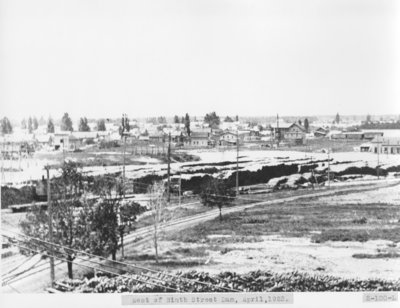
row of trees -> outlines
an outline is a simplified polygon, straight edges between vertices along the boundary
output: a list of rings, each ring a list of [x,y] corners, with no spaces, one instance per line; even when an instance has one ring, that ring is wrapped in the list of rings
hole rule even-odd
[[[306,131],[308,132],[309,130],[309,122],[308,118],[305,118],[303,123],[300,118],[300,120],[298,120],[299,125],[303,125]]]
[[[73,131],[73,124],[71,119],[68,113],[64,113],[64,114],[61,120],[61,131]],[[91,130],[88,124],[88,119],[85,117],[81,117],[79,121],[78,130],[78,131],[83,132],[88,132]],[[97,121],[97,130],[100,131],[104,131],[106,130],[105,121],[104,119],[101,119]]]
[[[34,131],[38,129],[39,125],[39,123],[36,117],[29,117],[28,120],[24,119],[22,120],[21,124],[21,128],[24,129],[28,129],[29,133],[33,133],[31,132]]]
[[[210,112],[212,113],[207,113],[204,118],[204,122],[208,124],[210,128],[218,128],[221,122],[220,117],[215,113],[217,112]],[[188,113],[186,113],[185,117],[181,117],[181,118],[177,115],[174,116],[174,123],[177,124],[182,123],[180,124],[185,124],[185,128],[188,135],[190,136],[190,117]],[[226,122],[234,122],[234,120],[228,116],[223,120]],[[239,117],[236,114],[235,118],[235,121],[239,121]]]
[[[68,113],[64,113],[64,114],[61,120],[61,131],[73,131],[73,123]],[[91,130],[88,124],[88,119],[85,117],[83,117],[79,119],[78,131],[84,132],[88,132]],[[100,131],[106,131],[105,120],[101,119],[97,121],[97,130]],[[54,133],[55,130],[53,121],[50,117],[47,123],[47,132],[50,133]],[[29,124],[29,119],[28,121],[28,128],[30,132],[31,132]],[[37,126],[36,128],[33,129],[37,129]],[[24,126],[21,127],[24,128]]]
[[[234,121],[231,117],[227,116],[226,116],[224,120],[224,122],[234,122]],[[237,114],[235,117],[235,121],[238,122],[239,120],[239,118]]]
[[[53,243],[60,246],[56,246],[48,244],[49,234],[49,212],[38,206],[34,207],[20,224],[23,233],[31,238],[23,245],[36,251],[39,249],[67,261],[68,277],[73,279],[73,262],[78,256],[78,250],[115,260],[117,252],[120,248],[124,258],[124,238],[126,234],[134,229],[137,216],[143,211],[143,207],[132,201],[128,203],[123,201],[123,185],[121,179],[111,177],[106,175],[94,178],[84,177],[78,164],[74,162],[65,162],[60,177],[51,181],[52,196],[56,197],[53,203],[52,219]],[[162,225],[165,220],[166,192],[164,183],[160,182],[150,185],[148,192],[150,197],[149,205],[153,228],[153,238],[156,260],[158,262],[158,241]],[[200,196],[203,204],[207,206],[218,207],[220,220],[222,220],[222,208],[232,202],[235,194],[226,184],[222,178],[211,178],[203,188]],[[89,192],[100,197],[95,200],[88,200],[83,197]],[[23,253],[30,253],[25,249],[21,248]]]
[[[44,243],[33,239],[28,241],[24,245],[35,250],[41,249],[67,260],[68,274],[69,278],[73,278],[72,264],[77,256],[75,250],[80,250],[105,257],[111,256],[115,261],[118,249],[123,247],[123,239],[126,233],[133,229],[136,217],[144,209],[138,204],[133,202],[127,203],[122,203],[122,181],[105,176],[96,178],[89,181],[82,174],[78,165],[73,162],[67,162],[63,164],[61,176],[56,179],[52,180],[52,194],[58,197],[53,202],[53,213],[52,217],[53,235],[53,243],[64,247],[60,248],[42,244]],[[49,240],[48,212],[40,207],[35,207],[20,224],[23,233],[33,238],[45,241]],[[98,199],[89,201],[82,197],[82,192],[90,192],[100,197]]]
[[[221,122],[220,117],[214,112],[205,114],[204,121],[212,128],[218,128]],[[24,118],[20,125],[24,129],[28,129],[30,133],[38,128],[39,123],[36,117],[29,117],[27,122]],[[180,123],[184,124],[187,135],[190,136],[191,132],[191,122],[189,114],[187,112],[184,117],[174,116],[174,123]],[[61,120],[61,131],[73,131],[73,123],[68,113],[65,112]],[[1,134],[8,134],[12,133],[13,129],[11,124],[7,117],[4,117],[1,121]],[[85,117],[81,117],[79,121],[78,131],[85,132],[91,131],[88,123],[88,119]],[[97,121],[97,131],[106,131],[105,119],[101,119]],[[54,122],[50,117],[47,123],[47,133],[54,133]],[[299,119],[299,124],[304,126],[307,132],[309,129],[309,121],[306,117],[303,122]],[[166,117],[159,117],[152,120],[156,123],[166,124]],[[340,115],[337,114],[334,119],[333,123],[340,124]],[[234,122],[233,118],[226,116],[223,122]],[[368,114],[367,119],[367,123],[372,118]],[[235,121],[239,121],[239,118],[236,114]],[[124,126],[129,127],[129,121]]]
[[[187,135],[189,136],[191,135],[191,131],[190,124],[191,126],[190,117],[188,113],[185,113],[187,114],[183,117],[182,115],[181,120],[178,115],[175,115],[174,118],[174,123],[177,124],[184,124]]]
[[[24,119],[21,122],[21,128],[26,129],[31,133],[37,130],[39,126],[46,123],[42,118],[39,122],[36,117],[29,117],[28,120]],[[61,120],[61,131],[73,131],[73,123],[68,113],[64,113],[64,114]],[[2,134],[10,134],[14,131],[11,123],[7,117],[3,117],[0,122],[1,128],[0,130]],[[78,130],[84,132],[91,131],[86,117],[81,117],[79,123]],[[55,126],[52,118],[49,118],[47,122],[47,133],[55,133]],[[101,119],[97,121],[97,131],[106,131],[105,119]]]
[[[180,124],[178,123],[184,124],[187,135],[190,136],[191,134],[191,122],[190,117],[188,113],[186,113],[185,116],[180,119],[178,115],[174,115],[174,123],[176,124]],[[217,116],[215,112],[213,112],[205,115],[204,122],[209,124],[209,126],[213,128],[217,128],[220,124],[220,120],[219,116]]]

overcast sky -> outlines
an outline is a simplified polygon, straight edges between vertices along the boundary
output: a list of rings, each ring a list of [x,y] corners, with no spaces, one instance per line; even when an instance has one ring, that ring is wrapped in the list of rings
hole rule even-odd
[[[182,114],[201,115],[214,110],[221,115],[293,115],[344,114],[400,114],[399,67],[400,14],[396,0],[240,0],[110,0],[106,1],[84,0],[13,0],[0,2],[0,116],[19,118],[31,115],[60,118],[63,112],[68,112],[74,117],[118,117],[124,112],[133,117]]]

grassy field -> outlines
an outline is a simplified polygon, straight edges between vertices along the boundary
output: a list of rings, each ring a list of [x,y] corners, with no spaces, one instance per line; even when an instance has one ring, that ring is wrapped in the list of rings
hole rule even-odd
[[[317,242],[336,241],[358,241],[363,242],[374,239],[381,239],[400,242],[400,209],[397,205],[376,203],[355,205],[351,204],[320,204],[314,201],[309,202],[303,201],[281,204],[269,205],[263,208],[258,207],[241,212],[225,215],[222,222],[216,219],[169,236],[167,240],[175,240],[185,242],[212,241],[209,235],[230,235],[221,241],[254,241],[258,236],[276,234],[293,237],[311,236],[313,241]]]
[[[217,273],[223,270],[232,270],[243,273],[253,270],[270,270],[282,272],[297,270],[316,274],[323,273],[340,277],[355,278],[360,277],[367,279],[371,278],[392,279],[399,276],[400,248],[400,207],[395,195],[390,202],[379,202],[366,199],[362,202],[353,202],[352,200],[360,200],[367,192],[353,192],[348,194],[346,202],[336,202],[334,197],[330,198],[306,197],[296,201],[254,207],[240,212],[223,214],[223,222],[217,218],[182,230],[163,234],[159,244],[160,257],[157,265],[154,256],[154,248],[151,242],[140,251],[130,253],[129,261],[168,270],[192,269]],[[393,191],[398,185],[375,190],[379,194]],[[271,198],[279,193],[283,196],[294,192],[283,191],[271,194]],[[369,196],[374,190],[370,190]],[[269,198],[266,194],[263,198]],[[399,270],[393,271],[393,267]]]
[[[392,201],[381,202],[364,197],[364,202],[360,202],[367,193],[353,191],[346,194],[338,194],[334,197],[304,197],[296,201],[258,206],[234,213],[224,214],[223,208],[223,222],[217,218],[188,228],[171,232],[161,232],[159,243],[159,259],[157,264],[152,240],[139,248],[134,245],[125,249],[126,262],[170,271],[192,269],[216,272],[231,270],[244,273],[253,270],[270,270],[284,272],[301,270],[312,273],[323,273],[343,277],[376,277],[376,272],[382,279],[400,274],[400,268],[393,272],[400,260],[400,207],[395,195]],[[185,217],[209,211],[209,207],[198,203],[180,207],[174,206],[165,213],[166,220]],[[249,203],[253,199],[259,201],[273,200],[277,198],[311,193],[311,189],[290,191],[286,190],[260,195],[241,195],[249,201],[235,201],[239,204]],[[149,216],[143,216],[136,224],[137,228],[151,225],[153,219]],[[374,192],[381,194],[396,191],[398,185],[369,191]],[[9,224],[7,228],[13,227],[22,216],[12,216],[13,220],[2,218]],[[122,266],[120,270],[130,270]],[[341,197],[340,202],[334,199]]]

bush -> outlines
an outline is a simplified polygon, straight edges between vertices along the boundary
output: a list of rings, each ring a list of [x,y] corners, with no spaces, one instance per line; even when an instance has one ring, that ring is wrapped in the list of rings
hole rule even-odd
[[[99,145],[99,148],[102,149],[107,149],[111,148],[120,147],[120,145],[117,140],[111,141],[106,141],[102,140]]]
[[[369,240],[369,236],[367,232],[367,231],[354,230],[338,229],[329,229],[331,230],[326,230],[321,233],[322,234],[317,234],[312,237],[312,241],[316,243],[322,243],[328,241],[343,241],[341,242],[352,241],[365,242]]]
[[[230,292],[234,291],[249,292],[297,292],[356,291],[400,291],[400,280],[392,281],[388,281],[377,279],[360,280],[356,279],[344,279],[326,275],[313,275],[305,273],[294,272],[282,273],[276,273],[268,271],[255,271],[244,274],[237,274],[234,272],[224,272],[214,275],[204,272],[191,271],[184,273],[178,273],[173,277],[162,277],[166,280],[161,283],[154,279],[154,283],[160,284],[160,286],[148,284],[136,281],[138,280],[149,281],[149,276],[156,279],[161,277],[159,273],[147,273],[144,275],[128,275],[131,277],[116,277],[112,278],[102,277],[95,277],[89,280],[85,279],[80,282],[76,280],[64,280],[62,283],[70,286],[74,292],[97,293],[112,293],[129,292],[134,293],[157,292],[177,292],[172,289],[176,289],[180,292]],[[202,282],[206,284],[195,283],[194,281]]]
[[[364,217],[363,217],[359,219],[354,219],[351,221],[355,224],[365,224],[367,223],[367,219]]]
[[[337,173],[338,176],[353,174],[371,175],[376,176],[377,176],[377,170],[376,168],[366,167],[350,167],[342,171]],[[388,173],[387,170],[383,169],[380,168],[379,171],[380,176],[387,176]]]
[[[393,252],[389,252],[387,253],[369,254],[362,254],[364,253],[357,254],[353,254],[352,256],[353,258],[362,259],[381,259],[396,258],[400,258],[400,254],[398,254]]]
[[[1,208],[4,209],[8,208],[8,206],[18,204],[30,203],[34,201],[36,195],[34,186],[24,186],[19,189],[13,187],[3,186],[1,188]]]

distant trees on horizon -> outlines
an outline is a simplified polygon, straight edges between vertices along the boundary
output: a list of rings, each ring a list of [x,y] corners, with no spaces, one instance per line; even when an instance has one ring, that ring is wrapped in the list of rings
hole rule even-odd
[[[88,132],[90,131],[90,127],[89,127],[87,118],[85,117],[81,117],[83,118],[80,118],[78,130],[81,132]]]
[[[61,120],[61,131],[68,131],[72,132],[73,130],[73,126],[72,121],[68,113],[64,113],[64,114]]]
[[[0,123],[1,125],[1,133],[4,134],[11,134],[13,132],[13,128],[11,124],[11,123],[7,117],[3,117],[3,118]]]
[[[212,128],[216,128],[218,127],[220,123],[220,119],[218,115],[217,115],[215,111],[214,112],[208,113],[204,118],[204,122],[210,124],[208,125]]]

